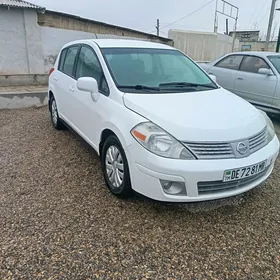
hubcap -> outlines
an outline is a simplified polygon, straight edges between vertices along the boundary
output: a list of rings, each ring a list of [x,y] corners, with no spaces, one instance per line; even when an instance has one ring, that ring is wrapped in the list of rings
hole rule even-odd
[[[52,119],[54,124],[56,125],[57,123],[58,117],[57,108],[55,100],[53,100],[52,103],[51,112],[52,110]]]
[[[106,171],[109,181],[111,182],[114,187],[118,188],[122,185],[124,173],[123,160],[120,152],[117,147],[113,146],[110,146],[107,151],[106,154],[105,165],[106,163]]]

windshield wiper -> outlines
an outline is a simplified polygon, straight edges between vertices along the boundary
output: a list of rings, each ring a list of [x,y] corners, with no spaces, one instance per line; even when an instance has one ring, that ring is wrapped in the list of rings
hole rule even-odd
[[[198,84],[194,83],[180,82],[171,82],[169,83],[163,83],[159,84],[159,87],[174,87],[178,88],[191,87],[203,87],[215,89],[217,88],[216,86],[209,84]]]
[[[126,85],[119,85],[116,87],[121,88],[123,88],[139,90],[147,90],[160,91],[160,88],[158,87],[154,87],[143,85],[137,85],[133,86],[132,84],[132,86]]]

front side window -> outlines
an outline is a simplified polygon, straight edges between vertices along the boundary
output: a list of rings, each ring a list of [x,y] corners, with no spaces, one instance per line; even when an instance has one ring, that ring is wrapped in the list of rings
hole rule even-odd
[[[278,55],[271,55],[273,56],[269,56],[267,57],[276,69],[280,75],[280,56]]]
[[[95,78],[97,82],[100,90],[107,93],[109,90],[100,64],[96,55],[93,50],[88,47],[82,47],[79,56],[77,64],[76,75],[76,79],[78,79],[81,77],[90,77]]]
[[[126,88],[128,92],[147,91],[152,90],[160,92],[167,91],[171,92],[191,90],[209,90],[217,87],[212,81],[198,66],[182,53],[176,50],[163,49],[135,48],[102,48],[102,52],[114,80],[118,88]]]
[[[248,72],[253,73],[258,73],[259,69],[263,68],[270,69],[268,65],[262,58],[250,56],[246,56],[243,61],[240,68],[240,71]]]
[[[243,58],[243,56],[241,55],[231,55],[223,59],[215,65],[217,67],[224,68],[232,70],[238,70],[240,66],[241,62]]]
[[[73,73],[76,56],[77,53],[79,49],[79,46],[72,46],[74,47],[69,47],[67,50],[66,56],[65,57],[64,62],[61,68],[61,71],[66,74],[72,77],[73,77]]]

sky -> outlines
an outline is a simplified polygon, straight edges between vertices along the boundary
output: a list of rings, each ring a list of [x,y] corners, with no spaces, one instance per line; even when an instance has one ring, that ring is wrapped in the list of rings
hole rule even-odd
[[[122,26],[150,33],[156,33],[155,27],[157,18],[160,18],[160,24],[161,36],[167,37],[169,29],[177,29],[201,31],[213,31],[214,27],[215,0],[124,0],[82,0],[76,1],[72,0],[26,0],[32,3],[46,7],[48,9],[77,15],[83,17],[116,25]],[[239,8],[239,16],[237,26],[237,30],[261,30],[260,36],[265,38],[269,17],[271,2],[273,0],[226,0]],[[272,37],[277,38],[280,24],[280,11],[275,13],[272,31]],[[218,15],[218,33],[225,33],[225,28],[226,16]],[[229,18],[229,26],[230,32],[234,27],[234,20]],[[218,9],[222,10],[221,0],[218,0]],[[278,0],[276,5],[280,8],[280,0]],[[234,10],[232,15],[235,17]]]

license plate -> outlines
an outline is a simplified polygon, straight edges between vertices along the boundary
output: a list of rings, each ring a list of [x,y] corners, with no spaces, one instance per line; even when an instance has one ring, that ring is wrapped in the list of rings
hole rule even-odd
[[[255,175],[265,170],[266,166],[266,161],[263,161],[263,162],[253,165],[236,169],[228,170],[225,171],[223,181],[225,182],[237,180],[250,177]]]

